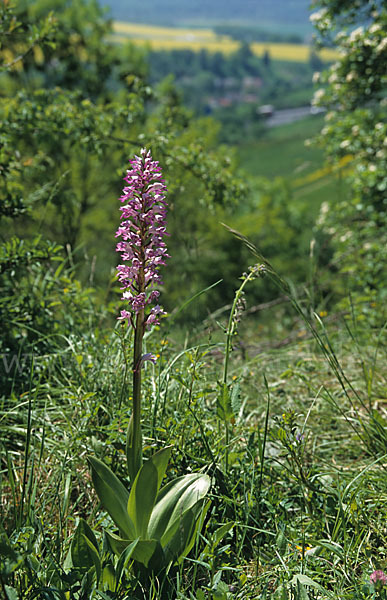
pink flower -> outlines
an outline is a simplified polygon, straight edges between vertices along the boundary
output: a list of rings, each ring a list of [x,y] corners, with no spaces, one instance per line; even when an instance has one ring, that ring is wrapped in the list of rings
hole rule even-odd
[[[122,241],[118,242],[116,248],[125,264],[118,265],[117,270],[118,279],[122,285],[123,294],[122,299],[128,302],[130,312],[123,310],[119,319],[126,319],[134,325],[134,315],[145,309],[158,298],[159,293],[154,287],[162,284],[159,272],[159,267],[165,264],[165,259],[169,257],[167,253],[164,238],[167,234],[165,224],[167,205],[165,198],[166,188],[158,162],[153,160],[150,152],[142,148],[140,157],[136,156],[134,160],[130,161],[131,168],[127,170],[125,181],[129,184],[124,189],[120,201],[126,204],[121,208],[121,223],[116,233],[116,237],[121,237]],[[159,316],[166,313],[157,305],[150,310],[145,316],[144,323],[149,326],[159,323]]]
[[[375,585],[376,586],[381,587],[387,584],[387,575],[381,570],[376,570],[371,574],[370,579],[371,583]]]

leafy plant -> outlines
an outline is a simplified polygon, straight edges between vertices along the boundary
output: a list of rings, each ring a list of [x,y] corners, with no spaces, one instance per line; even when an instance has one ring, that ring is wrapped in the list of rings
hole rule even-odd
[[[157,573],[168,568],[171,564],[179,562],[191,549],[209,506],[205,498],[210,486],[210,477],[202,473],[184,475],[173,480],[160,489],[161,483],[168,465],[172,447],[166,447],[156,453],[141,466],[129,492],[112,471],[102,462],[94,457],[88,457],[92,472],[93,484],[102,504],[113,520],[119,531],[119,535],[107,531],[107,538],[113,552],[119,557],[119,561],[135,561],[143,566],[146,574],[153,572]]]

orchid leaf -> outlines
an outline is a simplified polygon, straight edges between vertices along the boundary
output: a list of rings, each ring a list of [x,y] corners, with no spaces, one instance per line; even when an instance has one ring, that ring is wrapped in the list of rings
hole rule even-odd
[[[229,522],[225,524],[224,524],[217,529],[216,530],[213,535],[212,540],[213,540],[212,544],[212,548],[215,548],[227,533],[234,527],[235,523],[233,522]]]
[[[139,541],[139,537],[137,539],[131,542],[123,551],[119,557],[116,567],[115,571],[116,577],[117,582],[119,582],[121,578],[123,572],[126,568],[129,562],[134,560],[133,554]]]
[[[141,432],[141,428],[139,433],[140,439],[140,443],[136,445],[134,443],[134,427],[133,414],[130,419],[128,429],[127,428],[126,446],[127,468],[131,483],[133,483],[142,465],[142,451]]]
[[[168,542],[164,547],[164,551],[167,559],[172,562],[179,561],[190,552],[194,544],[198,530],[202,527],[203,521],[210,504],[209,500],[205,505],[202,499],[186,511],[180,518],[175,520],[172,526],[173,532],[169,531],[166,535]]]
[[[170,522],[172,522],[180,517],[187,509],[192,507],[198,500],[204,498],[208,492],[211,484],[211,481],[208,475],[202,474],[194,474],[195,478],[191,483],[179,497],[171,517]],[[190,474],[185,477],[190,477]]]
[[[88,547],[88,551],[93,561],[96,573],[97,582],[99,582],[101,576],[102,570],[101,560],[97,549],[94,545],[86,535],[82,534],[87,547]]]
[[[160,487],[166,471],[171,454],[172,446],[167,446],[154,454],[150,459],[156,468],[158,473],[157,492],[159,491]]]
[[[160,539],[163,548],[168,541],[166,536],[166,532],[174,533],[171,527],[175,521],[180,519],[183,514],[207,494],[210,484],[210,478],[206,475],[198,473],[187,475],[177,478],[162,488],[157,497],[157,500],[151,515],[148,527],[148,534],[150,538]]]
[[[164,559],[164,554],[161,546],[158,540],[153,539],[151,540],[142,540],[138,537],[137,540],[129,540],[120,538],[110,532],[106,532],[111,550],[118,556],[122,556],[124,552],[134,541],[137,542],[131,555],[133,559],[143,564],[147,567],[151,559],[156,559],[157,563],[162,563]]]
[[[129,516],[135,527],[135,535],[147,540],[147,528],[151,513],[154,506],[157,494],[158,472],[152,461],[149,460],[142,465],[135,479],[128,499],[127,510]]]
[[[300,573],[295,575],[294,576],[290,582],[293,585],[299,584],[303,586],[307,585],[317,590],[324,595],[328,595],[330,593],[318,583],[316,582],[308,576]]]
[[[140,540],[137,545],[133,556],[135,560],[141,563],[148,568],[150,561],[158,563],[163,562],[164,554],[159,541],[154,539],[150,540]]]
[[[129,516],[135,527],[135,534],[143,539],[148,539],[147,531],[148,523],[156,500],[157,494],[166,470],[170,456],[171,450],[170,446],[159,451],[143,464],[136,477],[129,496],[127,510]]]
[[[110,562],[104,566],[102,573],[102,583],[105,588],[106,586],[108,590],[113,591],[114,591],[116,583],[115,570],[113,564]]]
[[[98,550],[98,544],[93,532],[84,519],[81,519],[76,529],[71,545],[71,553],[72,565],[77,568],[90,570],[94,565],[99,572],[101,567]]]
[[[111,550],[116,556],[120,556],[125,549],[130,544],[135,540],[131,539],[124,539],[109,531],[105,531],[106,537]]]
[[[101,461],[94,457],[88,457],[89,464],[91,465],[92,479],[95,490],[102,504],[124,536],[135,539],[135,528],[127,512],[127,506],[129,497],[129,493],[113,472]]]

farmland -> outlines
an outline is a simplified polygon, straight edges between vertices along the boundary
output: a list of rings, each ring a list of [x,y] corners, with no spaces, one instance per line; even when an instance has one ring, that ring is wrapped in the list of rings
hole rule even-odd
[[[114,35],[110,36],[110,40],[119,43],[131,42],[137,45],[146,46],[153,50],[191,50],[195,51],[206,50],[210,52],[221,52],[226,55],[234,52],[241,46],[237,41],[228,36],[218,35],[210,29],[165,27],[123,22],[113,22]],[[267,51],[274,60],[279,60],[299,62],[307,62],[310,55],[310,46],[306,44],[291,44],[268,42],[256,42],[251,45],[252,52],[261,58]],[[331,49],[321,49],[320,56],[322,60],[328,62],[337,59],[337,52]]]
[[[256,229],[261,208],[259,204],[266,192],[263,181],[269,180],[279,187],[285,186],[292,209],[299,214],[306,225],[305,230],[299,234],[298,242],[307,254],[310,240],[310,230],[318,216],[321,204],[328,199],[333,200],[349,191],[343,177],[351,171],[351,155],[344,156],[335,166],[325,165],[322,149],[314,145],[305,144],[305,140],[314,138],[323,125],[323,116],[315,115],[296,122],[267,129],[257,140],[239,144],[236,148],[239,166],[244,170],[252,182],[253,197],[257,199],[259,209],[254,215],[250,214],[239,217],[236,226],[244,235],[251,236]]]

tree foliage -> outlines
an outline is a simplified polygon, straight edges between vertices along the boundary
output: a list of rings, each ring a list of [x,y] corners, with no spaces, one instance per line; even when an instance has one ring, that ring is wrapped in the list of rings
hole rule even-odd
[[[387,187],[386,106],[385,92],[387,81],[385,69],[387,57],[387,10],[383,3],[360,0],[349,2],[323,0],[317,4],[322,8],[311,17],[321,37],[326,38],[336,29],[335,41],[339,48],[340,57],[328,70],[315,76],[323,85],[315,94],[314,101],[317,106],[325,106],[328,110],[320,139],[325,148],[330,161],[337,161],[345,156],[350,157],[348,176],[351,186],[351,195],[334,202],[328,200],[323,205],[319,223],[333,239],[336,250],[335,260],[336,266],[348,279],[352,290],[360,293],[360,300],[381,298],[382,292],[379,287],[385,259],[386,237],[386,191]]]
[[[120,179],[125,171],[128,158],[146,144],[165,166],[166,181],[170,183],[171,218],[169,228],[173,241],[171,251],[175,261],[169,279],[170,289],[181,290],[172,298],[179,301],[190,293],[192,282],[183,290],[177,285],[200,246],[201,233],[192,241],[192,222],[186,217],[190,206],[195,206],[195,227],[198,232],[205,230],[205,217],[217,207],[235,204],[244,187],[235,177],[230,159],[224,151],[216,149],[215,130],[209,123],[193,121],[190,114],[180,103],[172,87],[165,86],[153,91],[146,81],[141,54],[111,46],[105,39],[111,27],[96,2],[56,0],[55,15],[51,12],[52,4],[42,1],[34,3],[1,3],[0,148],[0,211],[3,248],[1,258],[2,281],[0,309],[4,330],[1,352],[18,353],[22,344],[24,353],[44,354],[55,336],[66,319],[88,322],[94,311],[88,285],[108,286],[114,266],[114,231],[119,220],[118,203],[121,187]],[[180,252],[177,240],[185,239],[186,255]],[[206,279],[198,283],[204,287]]]

